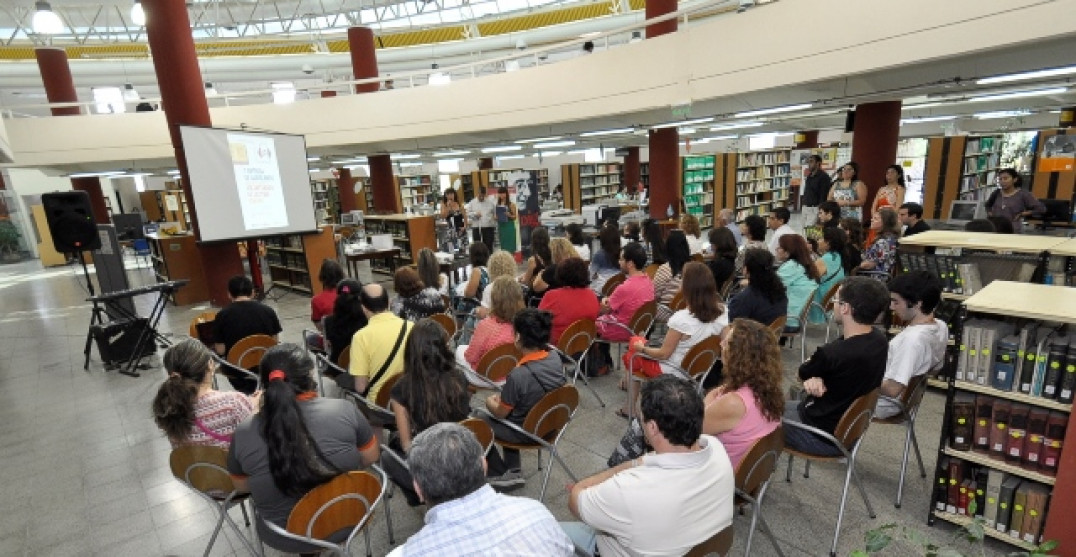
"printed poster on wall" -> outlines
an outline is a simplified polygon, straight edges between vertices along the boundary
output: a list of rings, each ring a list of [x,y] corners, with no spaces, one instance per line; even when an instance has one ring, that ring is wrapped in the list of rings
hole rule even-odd
[[[1064,135],[1054,135],[1046,139],[1039,157],[1038,172],[1061,172],[1072,171],[1076,166],[1076,136]]]

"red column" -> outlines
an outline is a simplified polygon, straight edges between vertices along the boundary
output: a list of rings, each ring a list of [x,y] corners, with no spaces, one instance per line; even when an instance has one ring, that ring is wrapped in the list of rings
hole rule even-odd
[[[795,147],[798,149],[807,149],[816,148],[818,145],[818,130],[806,131],[796,132],[794,137],[795,141]]]
[[[478,158],[478,170],[489,170],[493,169],[493,157],[486,157],[484,158]]]
[[[99,177],[83,177],[81,178],[71,178],[72,187],[74,190],[83,191],[89,194],[90,200],[95,222],[98,224],[109,224],[110,220]]]
[[[371,189],[374,205],[378,212],[399,213],[403,210],[400,205],[390,155],[370,155],[368,159]]]
[[[667,206],[672,205],[675,218],[679,213],[680,199],[678,184],[679,162],[679,154],[678,133],[676,128],[663,128],[649,131],[649,153],[650,159],[649,172],[649,200],[650,216],[660,220],[667,219]]]
[[[353,72],[355,80],[374,78],[379,76],[374,39],[374,35],[372,29],[365,27],[350,27],[347,34],[349,43]],[[380,87],[379,83],[374,82],[355,86],[356,93],[366,93],[378,91]]]
[[[678,7],[678,0],[647,0],[645,8],[645,16],[648,20],[654,18],[676,11]],[[648,25],[646,29],[646,38],[652,38],[676,31],[678,26],[677,19],[674,18],[663,22]]]
[[[349,168],[341,168],[339,171],[339,176],[337,180],[337,188],[341,214],[347,213],[353,210],[358,209],[354,189],[355,181],[352,176]]]
[[[852,159],[859,164],[859,178],[867,185],[868,193],[867,201],[863,208],[864,215],[869,218],[866,214],[877,191],[884,184],[885,168],[895,162],[899,137],[899,124],[901,113],[901,100],[857,105],[853,129],[854,135],[852,151]],[[841,164],[846,161],[837,161]]]
[[[211,126],[211,120],[185,2],[181,0],[148,0],[142,3],[147,19],[146,30],[167,123],[171,137],[182,186],[190,211],[191,223],[196,236],[200,238],[196,201],[191,193],[189,176],[179,126],[184,125]],[[223,306],[228,305],[227,281],[232,276],[244,273],[241,259],[235,242],[198,245],[202,269],[209,291],[211,304]],[[260,270],[251,268],[253,280],[261,282]]]
[[[78,98],[65,50],[61,48],[35,48],[35,54],[44,85],[47,98],[50,103],[64,103],[77,102]],[[78,106],[72,107],[51,107],[52,116],[80,115],[81,111]]]
[[[1076,127],[1076,107],[1069,107],[1061,109],[1059,119],[1059,127],[1066,128]]]
[[[623,181],[629,193],[635,194],[640,179],[641,173],[639,147],[627,147],[627,154],[624,158],[623,169]]]
[[[332,90],[322,90],[320,93],[321,98],[328,98],[337,96],[337,92]]]

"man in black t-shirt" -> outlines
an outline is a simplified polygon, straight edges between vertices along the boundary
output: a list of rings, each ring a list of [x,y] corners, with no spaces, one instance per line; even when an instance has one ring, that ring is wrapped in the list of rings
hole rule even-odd
[[[902,204],[899,208],[898,216],[902,224],[906,226],[902,237],[907,237],[912,235],[930,230],[930,226],[923,220],[923,209],[922,205],[912,202]]]
[[[798,404],[791,400],[786,406],[785,419],[797,422],[833,433],[842,416],[855,399],[879,387],[884,376],[888,351],[888,342],[883,332],[873,327],[873,323],[889,305],[889,294],[882,282],[866,277],[850,277],[843,281],[834,300],[834,319],[842,325],[843,337],[821,347],[798,369],[805,396]],[[810,432],[792,427],[784,428],[786,445],[801,452],[820,455],[841,455],[839,449],[827,441]]]
[[[245,337],[257,334],[265,334],[276,339],[282,328],[275,311],[262,303],[252,299],[253,283],[249,278],[243,275],[238,275],[231,278],[227,284],[231,303],[220,311],[214,320],[215,340],[214,350],[220,355],[225,357],[234,345]],[[255,390],[256,382],[251,378],[230,373],[221,367],[221,372],[226,376],[236,390],[249,394]]]

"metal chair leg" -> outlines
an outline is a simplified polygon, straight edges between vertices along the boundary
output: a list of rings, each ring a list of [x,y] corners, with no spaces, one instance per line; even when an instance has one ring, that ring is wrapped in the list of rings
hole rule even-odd
[[[390,502],[386,499],[383,505],[385,509],[386,522],[388,533],[388,538],[390,545],[395,545],[393,528],[392,526],[391,511],[391,507]],[[390,479],[390,485],[394,486]]]
[[[853,468],[850,460],[846,474],[846,476],[843,487],[835,531],[830,553],[831,557],[836,557],[836,550],[846,504],[847,492],[853,473]]]
[[[914,430],[915,423],[913,418],[910,426],[911,436],[910,434],[911,441],[920,471],[920,475],[923,479],[927,477],[926,471],[923,462],[917,440],[917,437]]]
[[[786,482],[791,482],[791,478],[793,465],[793,458],[792,454],[788,454],[788,462],[786,470]]]
[[[863,499],[871,519],[876,518],[876,514],[870,502],[861,480],[855,470],[854,463],[855,455],[849,460],[849,467],[851,471],[851,475],[855,480],[855,484]]]
[[[805,460],[804,478],[809,478],[809,474],[810,470],[811,462],[810,460]]]
[[[759,526],[762,531],[770,541],[779,557],[785,557],[785,555],[772,531],[763,517],[759,516]],[[746,552],[744,556],[748,555]]]
[[[895,503],[896,508],[901,508],[903,489],[904,485],[909,454],[909,450],[911,441],[911,437],[913,433],[909,422],[906,426],[906,436],[901,464],[897,495]]]
[[[248,527],[251,525],[246,507],[246,503],[247,499],[240,502],[240,506],[244,519],[245,526]]]
[[[581,380],[599,403],[603,409],[606,405],[592,385],[590,384],[588,379],[584,373],[581,373],[580,362],[585,361],[589,351],[589,349],[583,353],[583,354],[574,366],[574,378],[573,385]]]

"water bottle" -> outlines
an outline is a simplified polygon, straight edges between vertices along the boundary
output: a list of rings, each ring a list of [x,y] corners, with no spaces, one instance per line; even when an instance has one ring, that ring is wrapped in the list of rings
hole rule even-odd
[[[674,210],[672,204],[668,204],[666,214],[669,219],[673,218],[674,214]]]

